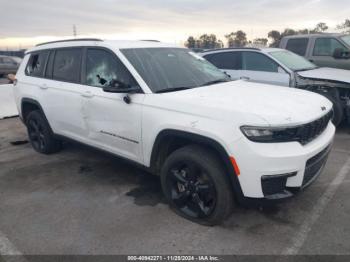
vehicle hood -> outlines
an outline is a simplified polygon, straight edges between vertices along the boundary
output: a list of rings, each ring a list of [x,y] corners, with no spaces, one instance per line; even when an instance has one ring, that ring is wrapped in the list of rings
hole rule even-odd
[[[350,70],[346,70],[333,68],[329,68],[323,67],[325,68],[319,68],[305,71],[297,72],[297,74],[305,78],[307,78],[317,80],[324,80],[335,81],[345,83],[350,83]]]
[[[241,125],[254,125],[289,126],[307,123],[315,120],[321,117],[331,110],[332,104],[329,100],[318,94],[293,88],[267,85],[249,82],[239,80],[215,85],[176,92],[160,94],[163,98],[157,100],[162,102],[161,106],[170,109],[217,119],[233,119]]]

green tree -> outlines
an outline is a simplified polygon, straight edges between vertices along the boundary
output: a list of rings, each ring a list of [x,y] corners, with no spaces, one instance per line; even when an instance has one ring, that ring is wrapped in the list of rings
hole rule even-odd
[[[256,45],[263,46],[267,46],[268,40],[267,38],[257,38],[253,40],[253,44]]]
[[[342,30],[342,33],[349,34],[350,34],[350,19],[346,19],[345,21],[337,26],[337,29]]]
[[[269,37],[272,41],[270,45],[272,47],[278,47],[281,40],[281,34],[280,32],[276,30],[273,30],[268,33],[268,39]]]
[[[329,27],[328,27],[326,23],[320,22],[320,24],[319,22],[313,30],[310,30],[310,33],[322,33],[328,30]]]
[[[195,48],[196,46],[196,41],[194,37],[193,36],[189,36],[185,44],[186,47],[191,48]]]
[[[229,33],[231,34],[225,35],[226,40],[227,38],[227,43],[228,47],[243,47],[248,43],[246,33],[241,30],[234,32]]]
[[[197,39],[192,36],[188,37],[187,42],[186,40],[185,46],[189,48],[201,48],[205,49],[222,48],[223,46],[223,42],[217,38],[215,34],[203,34]]]

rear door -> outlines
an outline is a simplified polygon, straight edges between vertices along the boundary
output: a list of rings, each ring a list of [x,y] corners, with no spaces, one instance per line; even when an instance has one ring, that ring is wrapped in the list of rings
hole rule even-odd
[[[85,142],[87,137],[88,131],[82,116],[82,95],[85,90],[83,85],[81,85],[81,74],[82,48],[78,47],[72,48],[63,48],[52,50],[50,53],[45,74],[45,81],[42,81],[40,87],[43,97],[42,101],[45,113],[55,133],[80,141]]]
[[[258,52],[252,51],[243,51],[242,54],[242,69],[241,78],[254,82],[264,83],[276,85],[286,86],[290,86],[290,75],[274,61],[270,58],[264,54]]]
[[[142,106],[145,96],[141,89],[137,92],[132,94],[120,93],[108,93],[103,90],[104,86],[112,85],[117,81],[129,86],[138,87],[137,83],[131,74],[115,53],[107,49],[94,47],[85,49],[85,59],[83,71],[85,87],[85,94],[83,98],[83,116],[89,131],[88,135],[90,142],[98,147],[113,153],[133,160],[137,162],[142,162],[141,138],[142,122]],[[130,103],[127,103],[126,97],[130,99]]]
[[[337,39],[332,37],[322,37],[314,39],[312,47],[310,56],[310,60],[318,66],[321,67],[328,67],[346,69],[350,69],[350,59],[335,59],[333,56],[335,49],[341,48],[345,51],[350,51],[350,50]]]
[[[202,56],[206,59],[213,64],[218,68],[227,73],[231,76],[232,79],[240,79],[242,75],[242,57],[241,52],[237,51],[228,51],[226,52],[214,53]]]

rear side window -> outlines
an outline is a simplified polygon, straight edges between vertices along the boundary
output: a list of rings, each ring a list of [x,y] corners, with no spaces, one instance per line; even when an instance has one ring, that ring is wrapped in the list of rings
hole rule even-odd
[[[80,70],[81,66],[82,50],[79,48],[73,48],[71,49],[60,49],[56,50],[53,65],[53,79],[76,83],[80,81]]]
[[[341,48],[345,50],[346,50],[345,46],[342,44],[337,40],[333,38],[318,38],[317,40],[316,38],[313,54],[315,56],[332,56],[336,48]]]
[[[42,77],[45,68],[46,62],[48,55],[48,51],[42,51],[40,52],[31,54],[27,65],[25,70],[25,74],[29,76],[40,77]]]
[[[299,38],[295,39],[289,39],[287,44],[286,49],[299,55],[304,56],[305,56],[309,40],[307,39],[309,38]]]
[[[242,66],[241,59],[241,52],[225,52],[221,53],[209,54],[203,57],[220,69],[235,70],[241,70]]]
[[[278,72],[278,64],[271,59],[265,55],[255,52],[243,52],[242,65],[243,63],[243,70],[255,71],[272,72]]]

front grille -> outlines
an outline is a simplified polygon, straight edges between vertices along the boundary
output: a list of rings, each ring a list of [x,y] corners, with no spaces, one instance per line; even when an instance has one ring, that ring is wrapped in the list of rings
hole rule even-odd
[[[297,137],[299,142],[303,145],[304,145],[310,142],[320,135],[325,130],[328,125],[329,121],[332,119],[333,115],[333,111],[332,110],[319,119],[316,120],[310,123],[302,125],[298,127],[297,126],[296,135]]]
[[[326,162],[328,158],[329,153],[331,149],[331,146],[328,146],[328,147],[307,161],[303,180],[302,187],[305,187],[309,185],[320,173],[325,165]]]

